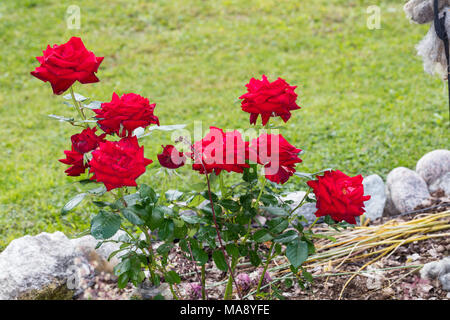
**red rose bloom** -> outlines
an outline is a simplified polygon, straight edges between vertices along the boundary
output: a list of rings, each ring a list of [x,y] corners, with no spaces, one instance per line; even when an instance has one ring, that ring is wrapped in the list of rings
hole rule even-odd
[[[241,106],[243,111],[250,113],[250,123],[255,125],[259,114],[261,116],[263,126],[267,123],[271,117],[280,116],[285,123],[291,118],[291,110],[301,109],[296,103],[297,95],[294,91],[297,86],[290,86],[284,79],[280,78],[272,82],[268,81],[266,76],[262,74],[262,80],[258,80],[253,77],[247,85],[247,93],[239,97],[239,99],[243,99]]]
[[[136,128],[141,127],[145,128],[151,124],[155,124],[159,125],[159,119],[153,114],[156,104],[150,104],[148,99],[134,93],[124,94],[120,97],[114,92],[110,103],[101,103],[101,109],[96,109],[92,110],[97,114],[98,123],[101,129],[110,134],[116,133],[118,135],[122,137],[131,135]]]
[[[86,153],[95,149],[98,147],[99,143],[104,141],[106,134],[102,134],[98,137],[95,133],[98,128],[89,128],[85,129],[80,133],[72,136],[71,138],[72,144],[72,148],[76,151],[82,154]]]
[[[157,155],[158,160],[161,165],[162,166],[171,169],[176,169],[184,165],[186,160],[186,158],[183,153],[178,151],[173,145],[168,145],[166,146],[161,146],[163,147],[163,151],[162,153]]]
[[[105,134],[98,136],[95,133],[97,128],[85,128],[81,133],[73,135],[71,138],[72,144],[71,151],[63,151],[66,155],[66,159],[60,159],[59,161],[65,164],[73,166],[64,171],[70,176],[78,176],[84,173],[85,169],[90,166],[84,162],[83,156],[84,154],[93,150],[98,147],[99,143],[104,141]]]
[[[99,80],[95,74],[104,58],[105,57],[97,57],[90,51],[86,49],[81,39],[77,37],[73,37],[66,43],[61,45],[47,46],[47,49],[43,51],[43,56],[35,57],[41,65],[31,72],[32,75],[45,82],[50,81],[54,94],[59,95],[63,93],[72,86],[75,81],[85,84],[98,82]]]
[[[92,152],[92,158],[89,164],[90,168],[90,172],[94,174],[91,179],[99,182],[103,182],[108,191],[117,188],[124,186],[137,186],[136,179],[146,171],[145,167],[154,161],[144,158],[144,148],[139,146],[137,138],[135,136],[123,138],[119,141],[110,141],[100,142],[99,147]]]
[[[244,142],[239,131],[225,132],[221,129],[214,127],[210,127],[210,132],[201,140],[194,143],[193,147],[193,151],[190,155],[194,161],[193,166],[193,170],[199,171],[201,174],[208,173],[214,171],[216,175],[219,175],[222,170],[232,172],[242,173],[244,168],[249,168],[249,166],[246,162],[249,151],[248,142]]]
[[[255,162],[264,165],[265,169],[265,177],[269,180],[278,184],[284,184],[296,170],[295,169],[296,164],[303,161],[297,155],[303,150],[293,147],[281,134],[276,135],[264,133],[257,138],[252,140],[250,148],[255,152],[250,153],[250,159]]]
[[[354,177],[350,177],[338,170],[325,172],[323,176],[318,176],[316,180],[306,182],[313,190],[316,196],[317,202],[316,204],[317,212],[314,214],[318,217],[330,215],[335,222],[345,221],[351,224],[356,224],[355,217],[361,215],[365,212],[364,205],[364,201],[370,200],[370,196],[364,196],[363,177],[360,175]]]
[[[64,172],[69,176],[79,176],[84,173],[86,169],[88,166],[84,163],[84,159],[83,154],[76,151],[72,148],[72,150],[71,151],[67,150],[64,151],[65,156],[66,154],[66,159],[60,159],[59,161],[65,164],[70,165],[72,165]]]

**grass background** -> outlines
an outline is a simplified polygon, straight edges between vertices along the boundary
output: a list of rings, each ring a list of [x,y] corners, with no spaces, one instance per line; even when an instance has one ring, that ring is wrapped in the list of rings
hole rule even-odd
[[[248,128],[248,114],[242,112],[237,98],[246,91],[244,86],[250,78],[266,74],[271,81],[280,76],[296,86],[302,110],[295,111],[282,133],[294,145],[306,150],[299,171],[310,172],[329,167],[338,168],[350,175],[378,173],[384,177],[393,167],[402,166],[414,168],[416,161],[426,152],[439,148],[448,148],[449,142],[447,98],[444,83],[423,73],[421,60],[416,55],[414,46],[426,33],[428,26],[410,24],[402,11],[403,1],[316,0],[308,1],[253,0],[249,1],[225,0],[221,1],[181,0],[162,1],[108,0],[63,1],[59,0],[1,0],[0,8],[0,249],[15,237],[58,230],[73,234],[87,227],[90,208],[81,208],[66,217],[60,217],[59,210],[68,199],[78,191],[73,179],[64,175],[65,166],[57,161],[70,144],[69,138],[77,129],[47,118],[48,114],[71,115],[73,111],[61,104],[62,97],[52,95],[50,87],[29,74],[38,64],[35,59],[48,44],[62,44],[72,36],[81,36],[88,49],[105,58],[98,73],[101,83],[75,87],[76,91],[100,101],[109,101],[113,91],[138,93],[157,103],[156,112],[162,124],[192,124],[193,120],[202,120],[205,128],[210,125],[226,128]],[[161,144],[169,142],[169,135],[155,134],[144,141],[146,156],[155,160]],[[74,3],[81,8],[81,30],[71,30],[66,27],[66,9]],[[375,4],[381,7],[381,29],[369,30],[366,25],[367,7]],[[174,178],[171,183],[184,189],[201,178],[184,167],[183,178]],[[158,186],[162,183],[153,167],[139,180]],[[299,188],[294,178],[288,188]]]

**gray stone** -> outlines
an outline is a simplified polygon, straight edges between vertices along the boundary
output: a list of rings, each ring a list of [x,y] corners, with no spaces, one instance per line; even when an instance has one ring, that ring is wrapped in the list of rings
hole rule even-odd
[[[111,273],[114,266],[120,262],[120,257],[127,252],[120,252],[113,257],[108,262],[108,259],[111,254],[112,253],[120,248],[120,243],[109,242],[103,243],[97,250],[96,247],[99,241],[90,235],[87,235],[82,237],[73,239],[70,240],[75,249],[81,252],[84,256],[88,257],[90,261],[96,260],[96,264],[98,265],[98,271],[103,271]],[[119,240],[119,238],[127,236],[126,232],[119,230],[110,240]]]
[[[387,188],[388,206],[394,206],[393,212],[405,213],[413,210],[418,206],[431,197],[425,182],[416,172],[407,168],[401,167],[393,169],[388,175],[386,183]]]
[[[365,209],[366,211],[365,216],[369,218],[372,221],[382,217],[386,202],[386,198],[385,185],[382,178],[378,175],[375,174],[365,177],[363,181],[365,195],[370,195],[371,199],[365,202]]]
[[[68,238],[62,232],[57,232],[52,234],[46,233],[42,233],[36,236],[26,236],[12,241],[0,255],[0,300],[21,299],[70,299],[74,292],[66,287],[65,283],[72,274],[73,259],[79,254]]]
[[[296,210],[293,214],[297,216],[304,216],[308,222],[308,224],[312,224],[315,221],[316,217],[314,213],[317,211],[316,205],[317,204],[308,202],[304,202],[302,206]],[[306,193],[307,192],[301,191],[296,191],[298,192],[293,192],[288,194],[282,198],[283,201],[287,201],[290,200],[294,202],[290,205],[291,210],[292,210],[298,206],[300,202],[304,197]]]
[[[426,154],[417,162],[416,167],[416,171],[425,181],[429,186],[450,171],[450,151],[448,150],[441,149],[432,151]]]
[[[432,280],[438,279],[440,282],[444,290],[450,291],[450,257],[447,257],[439,261],[435,261],[428,263],[424,265],[420,272],[422,278]]]
[[[430,192],[443,191],[446,196],[450,196],[450,172],[448,172],[436,180],[429,188]]]
[[[146,279],[143,283],[139,284],[139,285],[134,291],[132,295],[133,296],[139,299],[146,300],[153,300],[155,297],[160,296],[164,297],[165,300],[173,300],[173,296],[170,290],[170,286],[166,283],[162,283],[161,285],[157,287],[153,285],[147,280]]]

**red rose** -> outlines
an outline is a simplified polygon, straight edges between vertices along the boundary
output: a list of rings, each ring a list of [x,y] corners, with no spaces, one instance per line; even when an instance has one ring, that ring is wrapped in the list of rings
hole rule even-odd
[[[262,124],[265,125],[269,121],[270,117],[280,116],[285,123],[290,119],[291,115],[290,110],[301,109],[296,103],[297,95],[294,91],[297,86],[290,86],[284,79],[280,78],[272,82],[268,81],[266,76],[262,74],[262,80],[258,80],[253,77],[247,85],[247,93],[239,97],[239,99],[243,99],[241,106],[243,111],[250,113],[250,123],[255,125],[259,114],[262,118]]]
[[[61,45],[47,46],[47,49],[43,51],[43,56],[35,57],[41,65],[34,70],[31,74],[44,82],[50,81],[54,94],[59,95],[63,93],[72,86],[75,81],[85,84],[98,82],[99,80],[95,74],[104,58],[105,57],[97,57],[90,51],[86,49],[81,39],[73,36],[67,43]]]
[[[163,147],[163,151],[162,153],[157,155],[159,163],[164,167],[171,169],[176,169],[184,165],[186,160],[186,158],[183,153],[178,151],[173,145],[169,145],[165,146],[161,146]]]
[[[101,109],[94,109],[100,128],[109,134],[115,133],[122,137],[131,135],[136,128],[141,127],[146,127],[151,124],[155,124],[159,125],[159,119],[153,114],[156,104],[150,104],[148,99],[134,93],[124,94],[120,97],[114,92],[110,103],[101,103]]]
[[[106,134],[102,134],[98,137],[95,133],[98,128],[89,128],[85,129],[80,133],[72,136],[71,138],[72,144],[72,148],[76,151],[82,154],[86,153],[95,149],[98,147],[99,143],[104,141]]]
[[[210,132],[201,140],[194,143],[193,147],[193,151],[190,155],[194,161],[193,166],[193,170],[199,171],[201,174],[205,174],[205,167],[208,174],[214,171],[216,175],[219,175],[222,170],[232,172],[242,173],[244,168],[249,168],[249,165],[245,163],[247,162],[249,149],[248,142],[244,142],[239,131],[225,132],[221,129],[214,127],[210,127]]]
[[[84,173],[86,169],[88,166],[84,163],[84,159],[83,154],[80,153],[76,151],[72,148],[72,150],[71,151],[67,150],[64,151],[65,156],[66,154],[66,159],[59,159],[59,161],[65,164],[70,165],[72,165],[64,172],[69,176],[79,176]]]
[[[265,177],[269,180],[278,184],[284,184],[296,170],[295,169],[296,163],[303,162],[297,155],[303,150],[293,147],[281,134],[276,135],[264,133],[257,138],[252,140],[250,148],[255,152],[250,154],[250,159],[255,162],[264,165],[265,169]],[[255,158],[255,154],[258,156]]]
[[[103,182],[108,191],[117,188],[124,186],[137,186],[136,179],[146,171],[145,167],[154,161],[144,158],[144,148],[139,146],[137,138],[135,136],[123,138],[119,141],[112,141],[100,142],[99,147],[92,152],[92,158],[89,164],[90,168],[90,172],[94,174],[91,179],[99,182]]]
[[[316,205],[317,211],[315,214],[317,217],[330,215],[332,219],[338,222],[345,221],[352,224],[356,224],[355,217],[361,215],[365,212],[364,205],[364,201],[370,200],[370,196],[364,196],[363,177],[360,175],[354,177],[350,177],[338,170],[325,172],[323,176],[318,176],[316,180],[306,182],[313,190],[316,196],[317,201]]]
[[[73,135],[71,138],[72,144],[71,151],[63,151],[66,155],[66,159],[60,159],[59,161],[65,164],[73,166],[64,171],[70,176],[78,176],[84,173],[85,169],[90,166],[84,162],[83,155],[88,152],[94,150],[99,144],[99,143],[104,141],[105,134],[98,136],[95,133],[97,128],[85,128],[81,133]]]

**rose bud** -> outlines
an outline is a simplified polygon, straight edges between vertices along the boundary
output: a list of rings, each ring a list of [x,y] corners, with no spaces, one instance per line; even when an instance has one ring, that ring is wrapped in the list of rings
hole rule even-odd
[[[35,57],[41,65],[31,72],[32,75],[45,82],[50,81],[54,94],[59,95],[63,93],[72,86],[74,82],[78,81],[83,84],[99,82],[99,80],[95,74],[104,58],[95,56],[92,52],[86,49],[81,39],[77,37],[73,37],[66,43],[61,45],[47,46],[47,49],[43,51],[43,56]]]
[[[163,147],[163,151],[162,153],[157,155],[158,160],[161,166],[171,169],[176,169],[184,165],[186,160],[186,158],[183,153],[178,151],[173,145],[169,145],[165,146],[161,146]]]
[[[364,196],[364,187],[362,183],[363,179],[361,175],[350,177],[338,170],[334,171],[326,171],[323,176],[317,176],[317,180],[311,180],[306,183],[312,188],[317,200],[316,204],[317,212],[314,213],[318,217],[330,215],[335,222],[345,221],[351,224],[356,224],[355,217],[365,213],[364,202],[370,199],[370,196]]]
[[[243,100],[241,103],[241,107],[243,111],[250,113],[250,123],[255,125],[259,115],[261,115],[263,126],[267,123],[271,117],[280,116],[285,123],[290,119],[292,110],[301,109],[296,103],[297,95],[294,91],[297,87],[295,86],[290,86],[284,79],[280,78],[272,82],[269,82],[266,76],[262,74],[262,80],[258,80],[253,77],[247,85],[247,93],[238,98]]]

